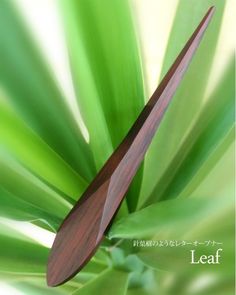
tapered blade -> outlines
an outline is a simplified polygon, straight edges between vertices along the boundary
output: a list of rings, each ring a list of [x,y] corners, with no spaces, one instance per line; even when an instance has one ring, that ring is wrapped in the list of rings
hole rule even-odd
[[[136,172],[155,133],[170,102],[186,70],[214,12],[214,8],[211,7],[187,43],[143,110],[125,138],[105,164],[74,207],[62,223],[59,229],[52,247],[48,262],[47,281],[49,286],[56,286],[68,280],[72,277],[87,263],[94,253],[99,245],[108,226],[115,214]]]

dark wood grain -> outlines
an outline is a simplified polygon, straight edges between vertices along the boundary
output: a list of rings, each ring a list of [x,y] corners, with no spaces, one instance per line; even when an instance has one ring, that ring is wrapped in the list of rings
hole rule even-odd
[[[59,229],[52,247],[48,262],[47,280],[48,286],[55,286],[63,283],[75,275],[89,260],[97,249],[110,222],[114,216],[121,203],[136,172],[155,133],[170,102],[186,70],[214,12],[214,8],[211,7],[193,34],[148,102],[125,138],[105,164],[79,200],[63,222]]]

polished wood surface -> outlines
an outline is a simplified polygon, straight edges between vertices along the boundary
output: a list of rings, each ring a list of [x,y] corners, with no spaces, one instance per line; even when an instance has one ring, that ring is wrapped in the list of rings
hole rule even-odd
[[[171,100],[186,70],[214,12],[214,8],[211,7],[193,34],[148,102],[127,135],[105,164],[79,200],[60,226],[53,245],[51,251],[48,262],[47,280],[48,286],[55,286],[63,283],[72,277],[87,263],[94,253],[99,245],[108,226],[120,205],[137,170]]]

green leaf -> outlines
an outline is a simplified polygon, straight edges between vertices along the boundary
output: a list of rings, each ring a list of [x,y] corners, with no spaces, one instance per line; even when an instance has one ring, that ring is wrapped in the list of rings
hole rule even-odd
[[[61,286],[56,287],[54,288],[48,287],[45,278],[46,277],[42,274],[30,274],[8,273],[0,273],[0,282],[2,281],[12,287],[23,292],[23,294],[39,295],[43,294],[54,295],[60,294],[59,295],[67,294],[71,294],[74,291],[79,287],[82,285],[79,283],[74,279]]]
[[[0,186],[0,216],[6,217],[9,218],[16,220],[29,221],[33,221],[37,219],[50,224],[54,230],[57,228],[60,223],[61,219],[57,218],[51,211],[50,213],[46,212],[40,208],[13,195],[4,189]],[[58,213],[55,214],[58,215]]]
[[[216,211],[222,210],[232,204],[232,200],[230,198],[226,200],[219,198],[213,202],[210,200],[186,199],[188,200],[180,199],[172,200],[159,202],[159,203],[151,205],[141,210],[131,214],[121,219],[114,224],[112,226],[108,234],[108,238],[121,238],[128,239],[150,237],[157,234],[159,237],[166,238],[170,237],[174,239],[179,237],[181,233],[187,232],[199,219],[203,220],[207,220],[211,214]]]
[[[46,285],[46,281],[45,278],[37,279],[39,278],[33,279],[35,278],[28,279],[27,276],[24,280],[24,278],[18,281],[14,281],[9,285],[25,293],[22,294],[39,295],[43,295],[41,294],[50,295],[65,295],[70,294],[74,291],[79,287],[79,284],[72,283],[71,285],[65,284],[64,286],[60,286],[55,288],[51,288]]]
[[[29,128],[25,124],[10,107],[7,102],[0,98],[0,136],[1,150],[4,148],[7,153],[13,154],[15,158],[41,179],[55,187],[74,199],[78,199],[78,197],[84,190],[86,186],[86,183],[83,178],[79,175],[54,151],[38,136]],[[1,162],[5,160],[6,155],[2,154],[0,160]]]
[[[144,103],[143,84],[139,54],[130,13],[127,1],[121,0],[110,1],[105,0],[101,6],[100,1],[83,1],[65,1],[64,6],[65,20],[67,25],[68,47],[71,59],[71,66],[78,97],[78,102],[81,107],[82,113],[90,134],[90,141],[92,148],[98,167],[102,165],[112,151],[120,142],[139,113]],[[112,28],[112,30],[107,30],[107,28]]]
[[[88,0],[76,1],[72,1],[64,1],[63,10],[67,27],[68,48],[71,59],[71,67],[79,105],[85,122],[90,135],[90,145],[96,162],[97,170],[101,167],[124,137],[140,112],[144,104],[144,92],[142,78],[141,62],[130,11],[127,0],[117,0],[113,1],[107,0],[103,1],[102,6],[99,0]],[[127,196],[128,207],[131,211],[135,209],[137,203],[140,186],[142,178],[142,168],[136,176]]]
[[[201,121],[196,122],[201,112],[205,107],[203,104],[205,91],[211,71],[224,10],[225,1],[218,0],[210,1],[179,0],[177,10],[173,23],[163,64],[162,76],[165,73],[206,12],[209,7],[214,4],[217,8],[214,16],[183,80],[175,95],[174,99],[170,106],[150,147],[145,160],[144,176],[139,205],[143,205],[143,203],[154,190],[157,200],[159,197],[159,192],[163,190],[162,186],[171,185],[169,179],[165,179],[168,171],[168,178],[172,178],[177,173],[176,170],[183,160],[187,151],[192,145],[185,147],[184,140],[195,136],[191,129],[194,128],[195,122],[200,128],[204,129],[206,125]],[[171,169],[175,162],[175,170]],[[221,54],[218,58],[222,58]],[[177,161],[177,155],[179,156]]]
[[[209,235],[209,231],[215,223],[215,217],[219,217],[232,206],[233,202],[234,188],[234,177],[232,160],[234,152],[234,145],[231,140],[235,137],[232,131],[215,153],[217,157],[213,156],[209,158],[205,165],[194,180],[194,187],[197,188],[192,194],[185,194],[185,197],[192,196],[188,199],[176,199],[167,201],[163,201],[131,214],[127,217],[120,220],[112,226],[108,236],[111,238],[125,238],[127,239],[149,237],[154,235],[161,239],[179,239],[182,235],[187,233],[193,239],[197,238],[196,227],[201,235],[205,230]],[[225,225],[224,228],[218,236],[221,240],[223,237],[222,231],[228,233]],[[222,177],[222,171],[226,171],[225,180]],[[201,220],[202,227],[198,228],[198,220]],[[226,187],[222,186],[222,180]],[[212,169],[212,162],[214,165]],[[226,196],[224,199],[222,196]]]
[[[22,166],[5,155],[5,160],[7,160],[7,164],[3,162],[3,157],[0,157],[0,164],[1,170],[0,179],[1,187],[2,187],[13,196],[25,202],[23,206],[25,205],[26,209],[29,203],[30,204],[48,213],[61,219],[64,218],[65,215],[72,207],[71,203],[66,200],[63,196],[54,191],[48,186],[33,174],[28,171]],[[3,195],[3,199],[0,199],[0,204],[3,203],[5,193],[2,191]],[[8,201],[9,203],[14,200],[9,198]],[[14,206],[12,202],[10,206]]]
[[[222,142],[234,125],[234,59],[230,59],[229,65],[227,66],[225,74],[223,75],[217,88],[202,109],[196,121],[181,144],[179,150],[175,152],[170,163],[159,180],[145,204],[146,205],[155,202],[156,200],[174,198],[178,196],[181,192],[188,184],[197,172],[208,158]]]
[[[121,219],[117,222],[113,224],[109,232],[109,238],[123,238],[127,239],[148,237],[163,231],[168,231],[168,227],[172,224],[176,227],[184,224],[191,217],[195,222],[204,204],[200,202],[194,202],[187,200],[173,200],[160,202],[156,204],[151,205],[141,210],[128,215],[128,216]]]
[[[22,274],[23,273],[45,274],[46,270],[47,261],[48,253],[48,249],[32,241],[19,239],[18,237],[13,236],[9,236],[8,232],[6,236],[3,232],[4,227],[1,223],[0,246],[0,272],[18,273]]]
[[[112,294],[117,295],[125,295],[126,293],[128,281],[128,273],[123,272],[112,269],[108,269],[110,270],[105,271],[98,276],[93,280],[86,284],[81,288],[74,292],[73,291],[73,295],[89,295],[93,294],[102,295],[106,295],[109,290],[112,290]]]
[[[222,195],[233,196],[234,194],[234,165],[232,161],[234,157],[234,151],[235,143],[234,145],[235,135],[235,128],[233,127],[229,132],[223,141],[208,158],[204,163],[196,174],[186,186],[179,196],[181,198],[194,197],[199,198],[201,195],[205,198],[215,198]],[[222,170],[224,172],[222,175]],[[224,183],[224,186],[221,184]]]
[[[234,253],[233,239],[228,238],[231,234],[233,237],[234,227],[232,220],[234,214],[232,209],[227,209],[223,208],[223,213],[217,212],[216,217],[213,212],[208,216],[212,216],[210,224],[199,219],[199,226],[191,229],[187,235],[178,237],[178,242],[185,241],[191,245],[177,246],[172,247],[168,246],[146,247],[140,248],[140,250],[137,254],[138,258],[142,260],[144,264],[152,268],[176,273],[186,274],[186,272],[190,275],[202,273],[212,273],[220,275],[225,274],[226,277],[231,277],[233,272],[234,266],[232,261],[232,257]],[[190,265],[191,257],[190,250],[195,250],[197,256],[202,255],[213,255],[219,247],[223,249],[221,262],[219,265],[209,264]],[[213,241],[221,243],[221,245],[212,246],[200,245],[196,246],[192,245],[194,241],[202,242]],[[215,224],[219,224],[219,227],[216,228]],[[162,238],[157,238],[157,240],[162,240]]]
[[[101,263],[96,260],[93,258],[94,259],[90,260],[88,264],[83,268],[83,272],[86,273],[95,274],[95,275],[99,274],[107,268],[108,266],[107,264]]]
[[[32,37],[23,25],[23,21],[18,17],[13,1],[3,0],[0,3],[0,53],[1,57],[0,64],[1,69],[0,76],[1,86],[7,92],[9,99],[14,107],[28,125],[54,150],[72,167],[87,180],[90,180],[95,171],[93,162],[88,146],[85,141],[69,110],[45,62],[33,41]]]
[[[164,240],[175,240],[179,241],[184,240],[189,242],[200,241],[198,242],[213,241],[222,243],[219,247],[223,247],[223,260],[219,267],[207,265],[200,265],[193,268],[189,266],[189,257],[190,249],[196,248],[192,245],[173,247],[167,247],[163,246],[138,248],[137,256],[146,264],[151,267],[184,274],[186,272],[189,274],[194,272],[198,273],[206,271],[220,274],[224,273],[229,278],[233,272],[233,265],[232,258],[234,251],[234,231],[233,210],[235,181],[233,172],[234,168],[232,161],[234,153],[234,144],[231,144],[212,169],[208,173],[204,179],[199,184],[196,190],[191,194],[189,199],[178,199],[161,202],[155,205],[151,205],[150,208],[163,204],[161,214],[159,211],[161,207],[156,211],[156,215],[154,221],[159,219],[159,215],[161,220],[152,239],[157,241]],[[217,244],[215,247],[197,245],[196,250],[198,254],[210,255],[217,248]],[[162,218],[162,214],[169,214],[169,219],[166,217]],[[184,203],[190,205],[181,208]],[[150,222],[152,216],[150,213],[148,222]],[[176,208],[169,205],[176,203]],[[141,211],[147,212],[148,207]],[[140,227],[139,223],[132,226]],[[214,159],[209,159],[210,164]],[[222,182],[225,186],[222,190]],[[226,175],[222,175],[223,170]],[[165,203],[168,207],[164,208]],[[190,214],[187,217],[186,213]],[[176,217],[179,213],[179,218]],[[199,208],[196,204],[200,205]]]
[[[0,279],[8,283],[17,283],[15,282],[30,284],[40,284],[44,289],[46,286],[46,279],[45,275],[49,250],[29,237],[28,232],[20,232],[18,228],[18,223],[14,223],[9,220],[0,219],[0,262]],[[83,269],[78,275],[64,286],[75,286],[75,289],[95,277],[107,268],[107,265],[101,263],[94,260],[94,257]]]

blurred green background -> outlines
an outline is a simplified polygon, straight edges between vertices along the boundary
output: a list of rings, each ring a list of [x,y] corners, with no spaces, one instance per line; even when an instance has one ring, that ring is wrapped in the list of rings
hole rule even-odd
[[[233,12],[234,4],[232,0],[162,0],[0,0],[0,293],[5,295],[38,294],[156,295],[234,295],[234,188],[234,83]],[[216,8],[216,12],[189,69],[174,98],[120,209],[100,248],[88,264],[75,278],[63,285],[55,288],[47,288],[45,277],[48,254],[57,228],[96,173],[127,132],[148,99],[207,10],[213,4]],[[197,256],[214,254],[218,248],[223,248],[219,264],[190,265],[190,250],[195,248]],[[170,246],[175,241],[191,243],[183,246]],[[144,245],[144,241],[158,241],[159,245]],[[204,243],[195,247],[194,242]],[[207,246],[210,242],[220,243]]]

